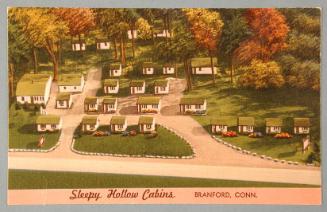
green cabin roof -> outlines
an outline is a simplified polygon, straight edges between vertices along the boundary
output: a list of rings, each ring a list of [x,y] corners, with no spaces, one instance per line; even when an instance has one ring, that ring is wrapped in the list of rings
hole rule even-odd
[[[137,104],[143,104],[141,105],[150,104],[159,104],[160,100],[160,97],[146,96],[142,96],[144,97],[139,97],[137,101]]]
[[[201,98],[189,97],[182,97],[180,101],[180,104],[183,105],[200,105],[204,104],[205,100],[205,98]]]
[[[108,97],[104,97],[103,100],[103,104],[115,104],[117,100],[117,98]]]
[[[60,116],[54,115],[41,115],[37,117],[36,122],[38,124],[59,124],[60,120]]]
[[[153,68],[155,65],[153,62],[143,62],[143,68]]]
[[[121,65],[120,63],[112,63],[109,65],[109,69],[111,70],[115,70],[120,69]]]
[[[236,122],[236,118],[235,117],[223,116],[221,117],[219,117],[211,119],[211,125],[222,125],[231,126],[235,126]]]
[[[16,96],[43,96],[45,92],[46,85],[50,77],[50,75],[48,74],[26,74],[18,81],[16,89]]]
[[[281,118],[267,118],[265,119],[266,123],[266,126],[269,127],[278,126],[282,126],[283,124],[283,122]]]
[[[310,127],[310,119],[308,118],[294,118],[294,127]]]
[[[115,79],[105,79],[104,82],[104,86],[116,87],[118,85],[119,81]]]
[[[82,75],[83,74],[63,74],[59,76],[58,83],[59,86],[77,86],[81,85]]]
[[[71,94],[69,93],[58,93],[56,97],[57,102],[58,101],[69,100],[71,96]]]
[[[211,61],[209,57],[205,58],[192,58],[191,61],[191,67],[211,67]],[[213,58],[213,65],[216,66],[217,66],[217,58]]]
[[[97,97],[86,97],[84,101],[84,104],[96,104],[97,102]]]
[[[238,120],[238,125],[241,126],[254,126],[254,122],[255,122],[253,117],[239,117]]]
[[[111,121],[110,119],[110,124],[121,125],[125,124],[126,120],[126,117],[124,116],[112,116]]]
[[[154,120],[154,118],[153,117],[145,116],[141,116],[140,115],[138,124],[152,124]]]
[[[87,115],[89,116],[84,116],[82,120],[82,124],[96,124],[98,119],[98,116],[97,116]]]
[[[130,83],[130,87],[144,87],[142,86],[146,83],[145,82],[144,80],[132,80]]]
[[[157,80],[154,82],[154,86],[166,87],[168,83],[168,80]]]

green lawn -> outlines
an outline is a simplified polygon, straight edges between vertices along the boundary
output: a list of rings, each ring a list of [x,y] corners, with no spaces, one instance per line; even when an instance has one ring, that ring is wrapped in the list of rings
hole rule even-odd
[[[296,184],[280,183],[258,182],[245,181],[227,180],[206,179],[198,178],[167,177],[156,176],[134,175],[111,174],[91,173],[67,172],[30,171],[24,170],[9,170],[8,189],[52,189],[87,188],[138,188],[161,187],[319,187],[319,186]]]
[[[310,117],[312,125],[311,130],[312,141],[319,142],[320,134],[320,98],[318,93],[308,91],[289,88],[274,89],[257,91],[256,90],[233,87],[230,86],[228,77],[219,77],[215,86],[212,85],[211,77],[202,76],[204,77],[195,77],[195,85],[193,91],[184,93],[187,96],[200,97],[205,97],[208,102],[208,116],[194,116],[194,119],[198,121],[202,126],[210,132],[210,119],[221,116],[230,116],[230,122],[235,123],[238,116],[253,116],[255,119],[255,131],[264,132],[264,119],[270,117],[279,117],[284,119],[284,124],[283,131],[292,133],[292,117]],[[295,146],[297,146],[301,140],[300,136],[287,141],[279,140],[269,137],[265,137],[258,139],[251,139],[245,136],[241,136],[236,138],[223,138],[227,141],[248,150],[273,157],[297,161],[304,162],[308,154],[302,154],[301,151],[295,151]],[[235,126],[231,129],[236,130]]]
[[[77,138],[74,145],[74,149],[81,151],[90,152],[106,153],[117,154],[140,155],[149,155],[172,156],[188,156],[193,154],[192,149],[189,144],[177,136],[166,129],[158,126],[157,130],[158,136],[154,138],[148,138],[143,134],[139,134],[135,136],[123,136],[120,134],[113,134],[109,136],[97,137],[90,135],[82,134],[81,138]],[[128,130],[135,129],[138,127],[136,126],[130,126]],[[102,126],[102,128],[108,130],[110,126]]]
[[[12,104],[10,108],[9,117],[9,148],[30,149],[41,149],[45,150],[49,149],[55,145],[59,141],[60,132],[46,133],[39,133],[36,131],[36,127],[35,120],[36,122],[37,113],[30,111],[26,111],[22,109],[18,110],[15,110],[15,104]],[[44,144],[42,148],[37,147],[38,141],[41,135],[45,135],[45,140]]]

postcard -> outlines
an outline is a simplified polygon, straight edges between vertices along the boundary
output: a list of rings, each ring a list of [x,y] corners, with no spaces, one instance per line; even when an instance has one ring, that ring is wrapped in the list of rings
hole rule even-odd
[[[9,7],[8,12],[8,74],[9,100],[8,205],[76,204],[262,204],[285,205],[320,205],[322,193],[320,139],[320,82],[321,10],[317,8],[242,8],[236,9],[208,8],[69,8]]]

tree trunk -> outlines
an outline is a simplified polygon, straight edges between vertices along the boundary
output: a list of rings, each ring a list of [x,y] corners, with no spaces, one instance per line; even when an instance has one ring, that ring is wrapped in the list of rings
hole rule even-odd
[[[126,42],[124,38],[123,39],[123,54],[124,62],[124,66],[126,63]]]
[[[175,71],[175,78],[179,77],[178,76],[177,69],[177,63],[175,61],[174,65]]]
[[[233,78],[234,66],[233,62],[234,64],[233,59],[232,57],[231,62],[230,75],[230,83],[233,84]]]
[[[118,55],[117,42],[116,38],[114,38],[114,42],[115,56],[115,60],[117,60],[118,59]]]
[[[9,63],[9,81],[8,79],[9,85],[9,93],[10,99],[14,97],[14,65],[13,63]]]
[[[33,48],[32,52],[33,54],[33,59],[34,73],[37,73],[38,71],[38,64],[37,55],[36,48]]]
[[[53,64],[53,81],[57,81],[58,79],[58,62],[57,55],[54,49],[54,45],[56,45],[51,42],[52,41],[47,40],[47,45],[45,47],[50,58]]]
[[[185,60],[184,63],[184,71],[187,82],[188,91],[192,90],[192,80],[190,74],[188,62],[188,60]]]
[[[78,34],[79,44],[81,44],[81,36],[82,35]]]
[[[212,74],[213,84],[215,84],[215,75],[213,63],[213,57],[211,52],[209,53],[210,55],[210,59]]]
[[[126,64],[125,63],[124,52],[123,54],[124,49],[123,40],[121,36],[120,41],[120,57],[122,65]]]
[[[131,26],[132,38],[132,54],[134,59],[135,57],[135,41],[134,34],[134,30],[135,26],[134,28],[134,22]]]

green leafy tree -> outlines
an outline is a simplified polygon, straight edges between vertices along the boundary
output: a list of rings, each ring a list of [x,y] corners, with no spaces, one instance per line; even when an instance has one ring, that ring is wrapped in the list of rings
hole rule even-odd
[[[248,66],[241,68],[242,73],[239,78],[239,84],[244,87],[254,88],[257,89],[278,88],[283,86],[285,82],[285,81],[281,72],[280,66],[274,61],[266,62],[254,59],[249,66]]]

